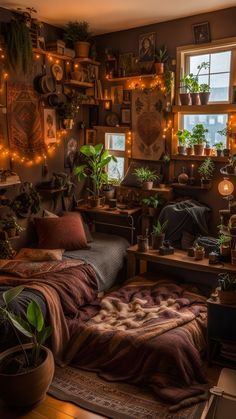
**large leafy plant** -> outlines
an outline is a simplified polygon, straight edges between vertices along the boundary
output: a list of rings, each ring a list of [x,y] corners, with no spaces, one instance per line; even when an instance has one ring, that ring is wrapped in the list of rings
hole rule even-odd
[[[117,159],[112,155],[110,155],[108,150],[104,150],[103,144],[98,144],[94,146],[90,145],[85,145],[80,148],[80,152],[85,156],[87,161],[86,164],[81,165],[75,168],[74,173],[78,176],[78,180],[82,180],[88,177],[92,179],[93,185],[93,190],[89,189],[89,190],[95,198],[99,197],[103,186],[105,184],[108,182],[108,175],[106,171],[107,166],[112,160],[117,163]]]
[[[75,42],[80,41],[88,41],[88,40],[92,35],[89,30],[89,26],[88,22],[84,21],[79,22],[77,21],[72,21],[68,22],[65,28],[64,37],[64,39],[69,47],[73,49]]]
[[[190,133],[187,129],[182,129],[184,130],[178,130],[176,134],[176,135],[178,139],[180,147],[181,146],[185,146],[187,142],[187,141],[190,137],[191,134]]]
[[[191,137],[193,144],[203,144],[205,141],[206,143],[206,137],[205,135],[208,131],[209,130],[205,128],[203,124],[197,124],[193,127]]]
[[[9,322],[12,327],[22,349],[25,361],[24,368],[33,368],[38,366],[41,362],[41,347],[51,334],[52,329],[51,326],[45,326],[44,318],[40,307],[37,302],[33,300],[28,304],[24,318],[17,315],[9,308],[9,304],[24,290],[24,286],[17,286],[6,291],[2,294],[4,305],[0,307],[0,312],[2,319]],[[20,339],[19,332],[32,340],[32,349],[30,354],[25,350]],[[18,366],[20,369],[20,364]]]

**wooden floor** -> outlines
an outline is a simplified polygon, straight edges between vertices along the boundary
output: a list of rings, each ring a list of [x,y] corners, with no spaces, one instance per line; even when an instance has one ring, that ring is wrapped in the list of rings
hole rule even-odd
[[[0,418],[3,419],[70,419],[74,418],[79,419],[100,419],[104,417],[85,410],[71,403],[64,402],[53,398],[47,395],[44,401],[32,410],[27,412],[22,412],[11,410],[7,408],[0,404]]]

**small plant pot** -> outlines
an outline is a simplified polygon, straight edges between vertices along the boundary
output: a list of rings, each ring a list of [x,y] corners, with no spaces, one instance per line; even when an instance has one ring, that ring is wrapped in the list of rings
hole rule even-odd
[[[186,151],[187,156],[191,156],[192,155],[194,150],[193,151],[193,147],[188,147],[187,146]]]
[[[105,202],[108,203],[111,198],[112,200],[115,196],[115,188],[112,188],[112,189],[105,191],[107,190],[103,190],[103,194],[105,198]]]
[[[75,52],[76,58],[88,58],[89,54],[90,47],[90,43],[88,42],[77,41],[76,43],[75,41]]]
[[[204,150],[204,154],[207,156],[211,156],[212,149],[210,148],[205,148]]]
[[[157,213],[157,208],[149,207],[148,208],[148,215],[152,217],[155,217]]]
[[[12,238],[16,236],[16,228],[12,228],[8,229],[5,229],[5,230],[7,234],[8,238]]]
[[[223,150],[216,150],[217,156],[218,157],[222,157],[223,155]]]
[[[145,236],[139,235],[141,236],[137,236],[138,251],[143,252],[147,252],[149,249],[149,240],[147,236]]]
[[[194,253],[195,260],[203,260],[205,255],[205,251],[204,250],[200,250],[196,249],[195,248]]]
[[[94,208],[95,208],[99,207],[104,206],[105,199],[104,195],[103,197],[89,197],[88,199],[88,203],[89,207]]]
[[[229,157],[230,153],[230,149],[226,148],[224,149],[223,150],[223,154],[225,157]]]
[[[231,247],[229,246],[221,245],[220,248],[220,255],[224,258],[230,258],[231,256]]]
[[[226,291],[218,290],[218,295],[219,299],[222,304],[231,305],[235,305],[236,303],[236,291]]]
[[[180,93],[179,96],[180,101],[180,105],[184,106],[189,105],[190,105],[190,94],[188,93]]]
[[[201,188],[205,189],[209,189],[211,185],[211,183],[210,179],[207,179],[201,178]]]
[[[155,66],[155,70],[156,74],[161,75],[159,74],[164,74],[164,63],[157,63],[156,61]]]
[[[203,105],[208,105],[210,94],[210,92],[200,92],[199,94],[200,104]]]
[[[147,182],[143,182],[142,185],[142,189],[145,190],[152,190],[153,186],[153,181],[149,181]]]
[[[158,234],[152,233],[151,236],[152,249],[155,250],[159,250],[163,245],[165,238],[165,234]]]
[[[194,144],[194,155],[197,156],[202,156],[204,151],[204,144]]]
[[[190,93],[191,101],[192,105],[200,105],[200,101],[199,94],[197,93]]]
[[[185,155],[186,153],[186,147],[184,146],[178,146],[178,154],[181,155]]]

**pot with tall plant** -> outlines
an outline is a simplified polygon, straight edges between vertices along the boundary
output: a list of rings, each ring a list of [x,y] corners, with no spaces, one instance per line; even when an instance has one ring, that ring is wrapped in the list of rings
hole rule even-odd
[[[181,105],[189,105],[190,103],[193,105],[200,105],[200,100],[199,93],[201,90],[201,88],[198,81],[199,81],[199,77],[200,73],[203,69],[208,69],[210,64],[208,63],[210,62],[203,62],[197,66],[197,73],[195,76],[193,73],[187,74],[184,75],[180,81],[180,88],[185,90],[185,92],[179,94]],[[203,85],[201,86],[205,86],[207,85]]]
[[[118,162],[115,156],[109,154],[109,150],[104,150],[103,144],[98,144],[94,146],[90,145],[85,145],[80,148],[80,152],[84,155],[86,159],[86,163],[82,165],[76,167],[74,170],[75,175],[77,176],[79,181],[90,178],[92,182],[92,188],[88,188],[88,191],[92,194],[89,198],[89,202],[92,207],[96,207],[100,206],[104,199],[104,196],[102,196],[102,191],[103,185],[107,183],[108,179],[108,175],[106,171],[108,165],[111,161]]]
[[[165,239],[165,233],[167,228],[168,222],[168,220],[162,223],[158,220],[153,226],[153,230],[151,234],[152,248],[153,249],[155,250],[159,250],[163,245],[163,243]]]
[[[193,144],[194,150],[194,154],[197,156],[202,156],[204,151],[204,145],[206,141],[206,137],[205,135],[208,131],[209,130],[205,128],[203,124],[196,124],[193,128],[192,130],[191,137]]]
[[[157,75],[160,75],[164,74],[164,67],[169,58],[167,49],[164,45],[164,47],[157,50],[156,50],[154,58],[155,60],[155,70]]]
[[[235,305],[236,303],[236,277],[231,274],[227,273],[220,273],[218,276],[218,280],[219,286],[217,289],[218,296],[221,303],[224,304]]]
[[[199,94],[200,104],[203,105],[207,105],[209,101],[210,95],[210,86],[207,84],[204,83],[199,85]]]
[[[92,35],[90,31],[89,30],[89,26],[88,22],[84,21],[79,22],[77,21],[71,21],[67,23],[64,34],[64,39],[69,48],[74,48],[75,52],[76,58],[88,58],[89,54],[90,46],[89,38],[90,39]]]
[[[142,167],[134,170],[134,175],[135,175],[142,186],[142,189],[147,190],[151,190],[153,187],[153,183],[154,181],[159,179],[159,177],[156,173],[156,172],[146,167]]]
[[[178,154],[183,155],[187,154],[186,153],[186,146],[191,134],[190,133],[187,129],[182,129],[184,130],[178,130],[176,134],[176,137],[177,135],[179,145],[178,146]]]
[[[198,169],[198,171],[201,176],[201,187],[204,188],[209,187],[211,182],[211,179],[213,175],[215,168],[215,167],[214,163],[210,157],[206,158],[208,159],[205,159]]]
[[[220,142],[215,143],[214,146],[215,149],[218,157],[222,157],[223,155],[223,149],[224,147],[223,142],[220,141]]]
[[[44,319],[41,309],[37,302],[33,300],[28,304],[24,318],[17,315],[11,311],[10,306],[13,300],[17,298],[24,288],[23,286],[18,286],[5,291],[2,295],[4,304],[0,306],[0,314],[3,321],[7,321],[13,329],[18,340],[19,345],[6,350],[0,354],[0,391],[1,397],[8,405],[13,406],[29,407],[43,400],[54,375],[54,361],[52,353],[47,347],[43,346],[44,342],[48,339],[51,334],[51,326],[45,326]],[[32,343],[23,344],[19,335],[21,334],[30,339]]]

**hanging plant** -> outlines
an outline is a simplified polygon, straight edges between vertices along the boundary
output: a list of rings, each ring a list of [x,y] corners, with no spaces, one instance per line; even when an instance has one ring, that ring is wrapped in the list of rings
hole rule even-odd
[[[17,216],[22,218],[26,218],[31,215],[34,214],[38,213],[40,209],[40,196],[36,190],[33,186],[32,183],[26,182],[23,185],[22,192],[14,198],[10,205],[11,209],[14,211]]]

